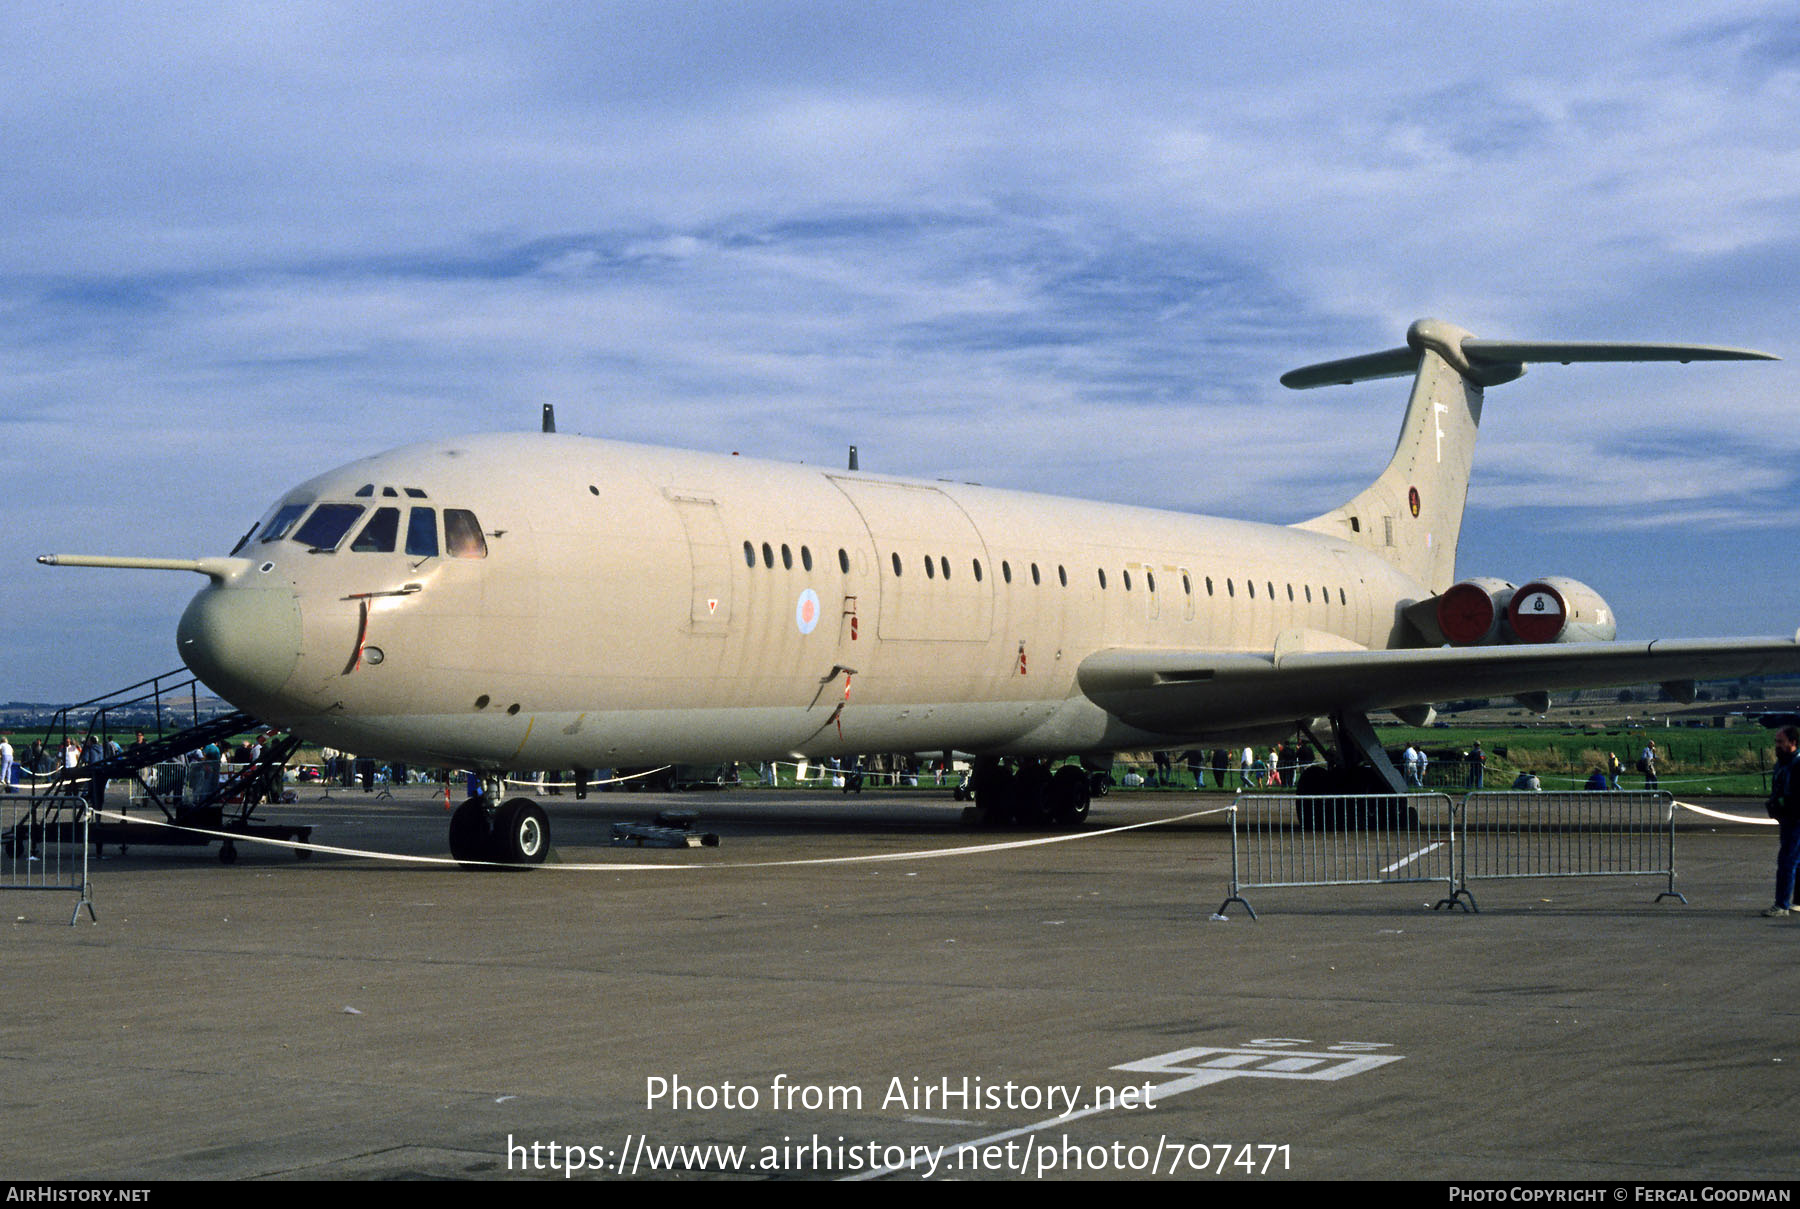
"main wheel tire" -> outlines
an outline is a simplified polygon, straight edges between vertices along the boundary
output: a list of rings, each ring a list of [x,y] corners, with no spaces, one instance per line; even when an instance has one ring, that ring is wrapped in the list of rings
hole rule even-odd
[[[982,758],[977,761],[973,787],[974,799],[985,823],[991,826],[1009,825],[1014,821],[1017,804],[1014,773],[998,759]]]
[[[1089,813],[1092,793],[1089,777],[1085,770],[1075,765],[1064,765],[1052,774],[1048,791],[1053,822],[1063,827],[1074,828],[1084,823]]]
[[[1020,760],[1014,780],[1014,819],[1017,824],[1025,826],[1049,826],[1054,817],[1050,793],[1052,775],[1042,759],[1027,758]]]
[[[495,822],[493,845],[496,860],[505,864],[526,866],[541,864],[546,858],[550,844],[549,824],[545,812],[532,801],[512,802],[501,808]]]
[[[453,859],[464,863],[464,868],[475,868],[492,860],[493,819],[486,799],[482,797],[471,797],[463,802],[452,815],[449,827],[449,843]]]
[[[1333,817],[1341,815],[1342,801],[1335,803],[1335,809],[1328,797],[1343,794],[1342,778],[1333,770],[1321,765],[1310,765],[1300,771],[1295,782],[1296,801],[1295,806],[1297,824],[1302,831],[1325,830],[1341,824],[1341,820]]]

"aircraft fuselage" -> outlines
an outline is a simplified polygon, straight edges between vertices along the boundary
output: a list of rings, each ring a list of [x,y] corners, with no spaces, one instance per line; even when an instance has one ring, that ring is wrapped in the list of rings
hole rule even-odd
[[[1281,638],[1311,648],[1384,648],[1405,641],[1398,609],[1430,592],[1377,553],[1316,532],[1133,507],[544,434],[498,434],[404,447],[326,473],[286,493],[183,615],[178,638],[183,659],[217,692],[267,721],[352,752],[417,762],[509,767],[573,767],[951,749],[989,754],[1063,754],[1182,744],[1231,731],[1294,721],[1233,705],[1175,735],[1133,729],[1088,700],[1074,683],[1079,663],[1097,650],[1179,648],[1268,654]]]

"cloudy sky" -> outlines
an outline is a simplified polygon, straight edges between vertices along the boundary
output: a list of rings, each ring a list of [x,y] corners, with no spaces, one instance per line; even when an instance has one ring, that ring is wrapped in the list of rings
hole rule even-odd
[[[633,3],[377,5],[285,0],[263,4],[24,4],[9,10],[0,64],[0,700],[83,697],[178,665],[172,630],[198,576],[40,568],[44,551],[185,556],[224,552],[284,487],[351,458],[426,436],[536,427],[540,402],[555,403],[562,430],[835,465],[855,441],[864,468],[1289,522],[1327,509],[1371,479],[1390,453],[1406,391],[1401,381],[1295,394],[1275,380],[1295,365],[1395,346],[1412,318],[1434,314],[1495,338],[1688,340],[1759,347],[1791,358],[1780,365],[1547,366],[1490,393],[1459,570],[1509,579],[1567,573],[1599,587],[1632,637],[1791,632],[1800,621],[1794,504],[1800,461],[1800,8],[1793,4],[1385,4]]]

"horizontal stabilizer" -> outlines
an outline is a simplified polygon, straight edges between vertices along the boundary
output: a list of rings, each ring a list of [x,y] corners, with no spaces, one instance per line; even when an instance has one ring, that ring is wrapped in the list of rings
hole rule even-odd
[[[1328,361],[1293,370],[1283,375],[1280,380],[1283,385],[1293,389],[1305,389],[1329,385],[1348,385],[1356,382],[1410,375],[1418,371],[1420,352],[1408,346],[1381,352]]]
[[[1473,364],[1500,365],[1525,363],[1622,362],[1644,362],[1720,360],[1780,360],[1774,355],[1754,350],[1708,345],[1667,343],[1581,342],[1529,342],[1470,338],[1462,341],[1460,347],[1465,357]]]
[[[1478,338],[1437,320],[1418,320],[1408,331],[1408,346],[1315,364],[1284,373],[1281,383],[1295,390],[1409,375],[1419,370],[1421,353],[1430,348],[1477,385],[1494,385],[1519,377],[1527,363],[1622,362],[1649,362],[1717,360],[1779,360],[1773,355],[1750,349],[1684,343],[1517,341]]]

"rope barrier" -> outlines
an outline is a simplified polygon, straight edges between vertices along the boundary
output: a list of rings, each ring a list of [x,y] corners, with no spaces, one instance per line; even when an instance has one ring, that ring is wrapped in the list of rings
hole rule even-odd
[[[133,817],[106,810],[93,812],[100,819],[156,826],[237,843],[259,843],[292,850],[416,864],[459,867],[479,866],[500,869],[538,868],[566,872],[621,872],[749,869],[904,862],[970,856],[1100,838],[1140,829],[1177,823],[1228,811],[1226,806],[1142,822],[1072,834],[899,853],[771,861],[700,864],[653,863],[560,863],[529,866],[483,861],[460,861],[450,857],[427,857],[282,840],[179,825],[160,820]]]

